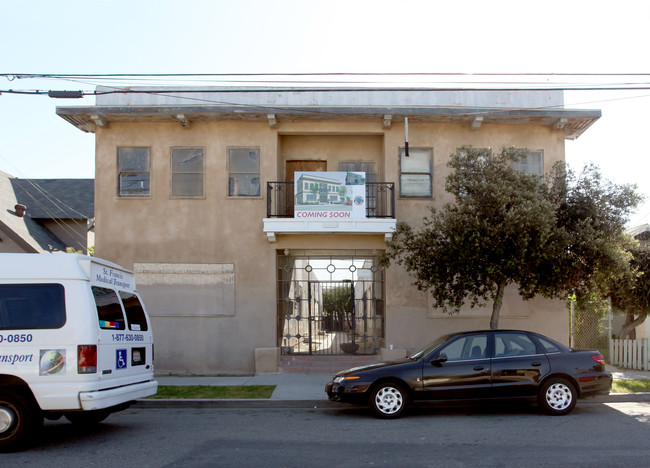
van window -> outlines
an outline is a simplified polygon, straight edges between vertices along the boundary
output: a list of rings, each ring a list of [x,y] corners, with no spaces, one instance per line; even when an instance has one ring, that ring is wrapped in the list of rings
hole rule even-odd
[[[127,318],[129,329],[135,331],[147,331],[148,327],[144,310],[137,296],[133,294],[122,291],[119,293],[123,303]]]
[[[123,314],[119,299],[114,290],[93,286],[92,289],[97,309],[100,329],[110,329],[125,330],[125,323]]]
[[[23,329],[53,329],[60,328],[66,323],[66,317],[64,287],[60,284],[6,284],[0,286],[0,329],[4,330]]]

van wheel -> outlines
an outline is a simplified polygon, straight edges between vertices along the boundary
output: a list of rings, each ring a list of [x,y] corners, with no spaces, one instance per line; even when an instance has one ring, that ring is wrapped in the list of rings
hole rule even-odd
[[[4,392],[0,394],[0,451],[5,452],[19,450],[25,447],[28,441],[34,439],[30,437],[43,425],[43,417],[41,411],[32,404],[30,400],[20,393],[14,392]]]
[[[100,423],[104,420],[110,415],[111,411],[107,410],[94,410],[92,411],[82,411],[65,413],[65,417],[72,423],[76,425],[87,426],[92,426]]]

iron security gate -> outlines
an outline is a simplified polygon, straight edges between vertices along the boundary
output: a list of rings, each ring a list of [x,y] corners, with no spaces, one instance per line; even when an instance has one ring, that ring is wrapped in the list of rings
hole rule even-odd
[[[383,344],[384,334],[384,271],[379,265],[378,256],[358,256],[278,255],[278,340],[283,354],[337,355],[342,354],[376,354]]]

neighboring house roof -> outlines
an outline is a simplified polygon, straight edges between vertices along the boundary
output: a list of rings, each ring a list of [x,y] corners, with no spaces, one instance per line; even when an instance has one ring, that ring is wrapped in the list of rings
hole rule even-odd
[[[65,251],[66,247],[55,235],[36,220],[88,219],[94,217],[94,184],[92,179],[18,179],[0,171],[0,231],[2,232],[27,252],[37,253]],[[25,215],[21,217],[16,213],[15,208],[17,204],[24,204],[27,208]]]
[[[631,235],[641,243],[641,245],[650,245],[650,224],[645,224],[628,229],[627,232]]]
[[[12,178],[11,182],[18,202],[28,207],[28,213],[32,218],[41,219],[90,219],[94,217],[94,179],[24,179]]]
[[[650,231],[650,225],[648,224],[644,224],[628,229],[628,231],[627,232],[634,237],[638,236],[640,234]]]

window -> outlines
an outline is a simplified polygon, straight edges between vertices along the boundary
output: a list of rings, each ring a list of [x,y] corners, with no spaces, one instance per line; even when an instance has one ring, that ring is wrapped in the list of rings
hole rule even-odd
[[[118,193],[120,197],[146,197],[150,195],[150,148],[138,147],[123,147],[118,149]]]
[[[54,329],[62,327],[66,322],[66,316],[64,288],[61,284],[12,284],[10,285],[0,285],[0,329],[5,330],[32,329]],[[24,340],[31,340],[31,335],[27,335]]]
[[[148,331],[148,326],[144,310],[138,298],[135,294],[120,291],[120,297],[123,303],[127,318],[129,329],[133,331]]]
[[[538,175],[541,179],[544,173],[543,170],[543,151],[530,151],[527,155],[522,157],[518,162],[513,165],[515,168],[527,174]]]
[[[229,177],[228,196],[235,197],[260,197],[260,152],[259,148],[228,148],[228,167]]]
[[[405,154],[404,148],[400,148],[400,197],[421,198],[432,198],[433,194],[432,189],[432,184],[433,168],[432,164],[433,158],[433,149],[425,149],[410,148],[408,158]]]
[[[445,354],[448,361],[456,361],[486,358],[487,344],[487,335],[482,334],[464,336],[458,339],[441,349],[439,355]]]
[[[546,353],[557,353],[561,351],[561,350],[557,344],[552,342],[552,341],[545,338],[539,337],[541,336],[536,336],[538,340],[543,347]]]
[[[361,172],[365,172],[366,176],[366,181],[371,183],[377,181],[377,176],[376,165],[374,161],[341,161],[338,165],[338,170],[341,172],[351,172],[356,173]]]
[[[495,357],[504,357],[530,355],[537,354],[535,345],[528,335],[523,333],[495,333]]]
[[[204,148],[171,148],[171,154],[172,178],[171,182],[172,188],[172,197],[204,197]]]
[[[466,146],[457,149],[457,154],[461,156],[467,156],[470,150],[476,151],[477,157],[477,161],[483,163],[490,161],[492,157],[492,149],[488,147],[484,147],[476,148],[470,146]]]
[[[92,290],[96,305],[98,314],[99,326],[103,329],[125,330],[125,322],[120,302],[114,290],[93,286]]]

